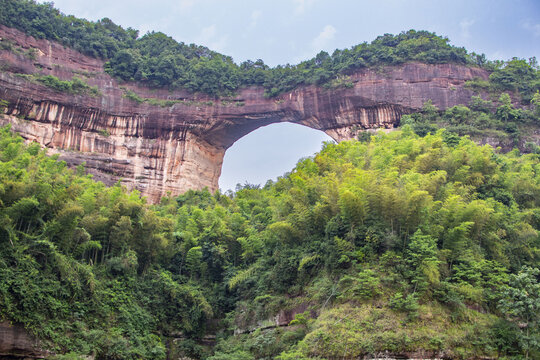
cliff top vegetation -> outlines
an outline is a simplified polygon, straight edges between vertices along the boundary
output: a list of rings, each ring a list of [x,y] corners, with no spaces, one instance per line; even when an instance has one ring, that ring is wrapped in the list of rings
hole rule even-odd
[[[181,43],[161,32],[148,32],[142,36],[133,28],[124,29],[107,18],[94,22],[66,15],[55,9],[53,3],[37,3],[33,0],[1,0],[0,23],[6,26],[16,28],[32,36],[59,42],[83,53],[106,61],[106,70],[112,75],[124,81],[137,81],[152,87],[182,88],[215,96],[230,95],[242,87],[253,86],[264,86],[267,96],[274,96],[303,85],[337,84],[347,86],[347,75],[364,68],[388,65],[397,65],[413,61],[435,64],[452,63],[484,67],[493,71],[504,68],[505,62],[488,61],[484,54],[468,53],[464,48],[451,45],[449,39],[430,32],[410,30],[396,35],[386,34],[378,37],[370,43],[365,42],[343,50],[335,50],[332,54],[322,51],[313,58],[295,65],[286,64],[270,68],[263,60],[249,61],[236,64],[231,57],[215,52],[203,46]],[[537,72],[536,62],[529,71]]]

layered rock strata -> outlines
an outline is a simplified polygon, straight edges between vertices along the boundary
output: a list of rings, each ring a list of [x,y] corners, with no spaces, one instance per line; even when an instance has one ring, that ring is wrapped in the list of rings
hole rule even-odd
[[[225,151],[237,140],[257,128],[279,122],[292,122],[323,131],[337,141],[353,138],[359,131],[373,129],[391,129],[398,125],[402,115],[416,111],[428,100],[441,109],[469,102],[472,93],[464,87],[465,81],[475,78],[487,79],[488,74],[481,69],[451,64],[432,65],[413,63],[373,70],[365,69],[352,74],[348,80],[352,86],[345,88],[302,87],[271,99],[265,98],[263,88],[252,87],[240,90],[236,96],[218,100],[186,92],[147,88],[131,83],[120,83],[103,71],[104,63],[50,41],[34,39],[16,30],[0,26],[0,37],[11,42],[15,50],[0,50],[0,98],[8,103],[1,116],[0,123],[9,124],[26,139],[38,142],[72,166],[84,163],[95,179],[111,184],[119,180],[130,189],[136,189],[154,203],[167,193],[175,195],[190,189],[208,188],[216,191]],[[50,74],[66,80],[76,76],[100,90],[97,96],[68,94],[45,87],[31,77],[19,74]]]
[[[25,330],[23,326],[9,323],[9,322],[4,321],[0,323],[0,359],[30,359],[45,358],[50,354],[42,349],[41,348],[39,342]]]

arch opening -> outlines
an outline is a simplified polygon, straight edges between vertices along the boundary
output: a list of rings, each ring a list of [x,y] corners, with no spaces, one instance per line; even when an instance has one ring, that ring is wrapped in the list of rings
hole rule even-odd
[[[242,185],[246,183],[263,186],[269,180],[273,180],[287,172],[292,170],[300,158],[311,156],[320,150],[324,141],[332,141],[332,138],[322,131],[298,124],[285,122],[276,123],[261,127],[242,137],[226,150],[219,180],[219,187],[222,191],[235,190],[238,183]]]

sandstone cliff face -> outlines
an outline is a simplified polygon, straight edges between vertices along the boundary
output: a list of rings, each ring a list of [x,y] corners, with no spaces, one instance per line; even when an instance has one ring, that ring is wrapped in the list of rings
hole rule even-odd
[[[155,202],[168,192],[175,195],[190,189],[208,188],[212,191],[217,189],[224,153],[235,141],[259,127],[279,122],[293,122],[323,131],[337,141],[354,138],[358,131],[370,129],[390,129],[398,125],[401,115],[416,111],[429,99],[441,109],[469,102],[472,93],[463,87],[465,82],[475,77],[487,79],[488,74],[480,69],[450,64],[432,65],[413,63],[377,70],[362,70],[351,76],[352,88],[325,89],[312,86],[306,86],[272,99],[265,98],[263,88],[244,88],[233,98],[216,100],[182,91],[171,92],[161,89],[149,89],[133,84],[121,84],[103,72],[103,62],[83,55],[53,42],[28,37],[16,30],[0,26],[0,37],[9,40],[22,50],[35,49],[37,56],[33,59],[7,51],[0,51],[0,98],[9,104],[0,118],[1,125],[8,123],[26,139],[36,141],[60,155],[71,166],[85,162],[88,170],[97,179],[109,184],[119,180],[129,188],[138,190],[151,201]],[[63,79],[71,79],[74,75],[83,78],[89,85],[98,87],[101,94],[97,97],[60,93],[14,73],[32,73],[51,74]],[[128,88],[142,98],[172,100],[170,104],[152,105],[148,102],[139,103],[124,97]]]
[[[23,327],[19,325],[13,325],[7,322],[0,322],[0,358],[5,358],[9,359],[22,358],[26,359],[43,358],[47,357],[48,353],[40,349],[38,341],[27,333]]]

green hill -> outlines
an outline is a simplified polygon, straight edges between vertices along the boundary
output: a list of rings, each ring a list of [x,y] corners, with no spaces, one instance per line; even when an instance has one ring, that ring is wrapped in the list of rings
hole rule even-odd
[[[0,280],[0,316],[23,324],[43,340],[46,347],[58,353],[95,354],[97,359],[164,359],[171,335],[181,338],[168,350],[194,358],[235,359],[351,358],[379,352],[441,354],[453,358],[537,355],[540,287],[537,268],[540,255],[540,155],[498,154],[489,146],[479,146],[466,138],[456,138],[443,131],[420,138],[407,126],[401,131],[377,135],[365,142],[354,141],[326,145],[318,155],[300,161],[291,173],[260,188],[249,185],[229,196],[200,191],[163,199],[160,205],[151,208],[134,193],[128,193],[119,186],[108,188],[46,156],[37,144],[24,145],[21,138],[3,128],[0,140]],[[268,320],[281,311],[296,315],[290,326],[275,328]],[[200,340],[208,333],[218,335],[214,351]]]

